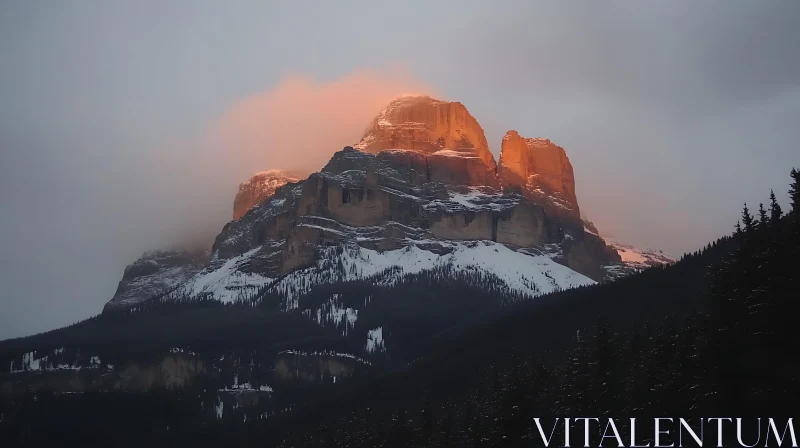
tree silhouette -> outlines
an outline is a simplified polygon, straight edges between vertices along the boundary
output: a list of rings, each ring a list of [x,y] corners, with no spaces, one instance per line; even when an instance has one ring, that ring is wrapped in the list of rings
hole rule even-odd
[[[791,171],[792,182],[790,186],[789,194],[792,208],[791,213],[796,216],[799,212],[797,211],[800,206],[800,171],[794,168]]]
[[[777,201],[774,191],[770,190],[770,220],[772,228],[777,228],[783,213],[780,205]]]

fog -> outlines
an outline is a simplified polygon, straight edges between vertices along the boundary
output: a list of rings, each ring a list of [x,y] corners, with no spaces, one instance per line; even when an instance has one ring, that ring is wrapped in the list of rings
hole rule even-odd
[[[527,1],[489,2],[404,2],[386,6],[374,1],[292,2],[139,1],[91,0],[73,3],[2,2],[0,15],[0,338],[30,334],[68,324],[95,314],[113,294],[124,268],[145,250],[179,244],[207,244],[230,217],[237,185],[255,172],[272,168],[317,171],[333,152],[355,142],[374,113],[391,98],[401,93],[426,93],[464,103],[481,124],[497,157],[501,136],[511,128],[526,136],[548,137],[565,148],[575,170],[577,195],[582,211],[605,234],[633,244],[658,248],[677,257],[731,231],[745,200],[754,209],[774,189],[785,208],[789,169],[799,165],[800,115],[800,3],[735,1],[708,3],[610,1],[596,4]]]

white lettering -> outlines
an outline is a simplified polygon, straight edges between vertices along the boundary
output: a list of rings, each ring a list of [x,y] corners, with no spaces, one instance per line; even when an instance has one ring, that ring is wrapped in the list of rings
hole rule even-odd
[[[703,442],[703,438],[704,428],[703,421],[704,420],[700,419],[700,435],[699,439],[697,435],[694,431],[682,417],[679,420],[680,425],[679,428],[679,447],[683,447],[682,442],[682,437],[683,427],[687,430],[699,447],[702,448]]]
[[[550,437],[548,438],[545,437],[539,418],[534,418],[534,420],[545,447],[549,447],[549,444],[552,439],[555,429],[558,423],[558,419],[556,419],[556,420],[551,431]]]
[[[769,418],[768,422],[769,426],[774,434],[779,448],[780,447],[786,434],[786,430],[789,430],[793,448],[797,448],[797,443],[794,429],[793,425],[792,418],[789,418],[786,426],[783,432],[780,436],[778,435],[777,428],[773,419]],[[767,447],[769,442],[769,432],[768,430],[765,443],[765,447]]]

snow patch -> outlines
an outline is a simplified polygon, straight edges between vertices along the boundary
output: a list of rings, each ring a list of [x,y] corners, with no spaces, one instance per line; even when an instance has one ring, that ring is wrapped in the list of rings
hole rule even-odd
[[[286,309],[297,309],[299,298],[316,285],[372,278],[378,285],[392,286],[398,283],[403,276],[441,267],[463,272],[481,271],[499,277],[511,290],[533,297],[563,289],[594,284],[593,280],[557,263],[545,255],[534,256],[511,249],[502,244],[489,241],[467,241],[459,242],[406,240],[408,247],[382,252],[361,247],[355,244],[322,249],[322,255],[315,266],[290,273],[273,285],[274,291],[286,297]],[[435,242],[450,250],[448,254],[440,255],[421,248],[415,244]]]
[[[257,389],[252,387],[251,383],[247,382],[239,384],[238,379],[238,374],[234,378],[234,382],[232,386],[223,388],[224,389],[218,389],[218,392],[229,393],[259,392],[272,392],[273,390],[270,386],[266,385],[262,385]]]
[[[643,269],[648,267],[672,264],[675,260],[660,251],[652,249],[642,249],[626,244],[621,243],[609,237],[604,237],[607,243],[616,250],[620,257],[624,265],[638,269]]]
[[[377,352],[381,352],[385,351],[384,341],[383,336],[383,331],[382,327],[378,327],[369,331],[367,335],[366,347],[366,351],[371,354]]]
[[[475,153],[471,152],[467,152],[457,151],[449,149],[445,149],[434,152],[432,155],[434,156],[453,157],[460,158],[477,159],[480,157]]]
[[[221,399],[220,401],[218,398],[218,402],[215,407],[216,415],[217,419],[220,420],[223,418],[224,404]]]
[[[290,350],[286,350],[278,353],[279,354],[290,354],[300,356],[327,356],[347,358],[367,365],[371,365],[371,363],[364,359],[360,358],[348,353],[337,352],[331,351],[311,351],[313,352]]]
[[[426,210],[439,208],[443,208],[452,212],[462,209],[473,210],[485,210],[502,211],[518,204],[520,199],[501,195],[491,190],[487,192],[485,187],[470,187],[466,189],[460,188],[457,190],[448,190],[448,200],[437,199],[433,200],[424,206]]]
[[[245,264],[250,261],[261,248],[260,246],[239,256],[227,260],[223,265],[216,269],[207,269],[196,275],[185,286],[191,296],[209,295],[215,299],[225,303],[234,302],[243,297],[246,291],[255,292],[260,288],[270,283],[272,279],[261,275],[243,272],[239,269]]]
[[[19,368],[15,370],[15,363],[13,359],[10,364],[9,373],[37,372],[48,371],[54,371],[69,370],[80,371],[85,367],[77,365],[77,361],[72,365],[62,363],[54,365],[48,354],[37,358],[37,351],[22,354],[22,361]],[[92,356],[89,361],[89,366],[84,368],[93,369],[101,368],[101,363],[98,356]],[[64,348],[54,349],[51,356],[62,356]],[[110,364],[106,366],[110,370],[114,368]]]
[[[195,357],[196,353],[188,349],[184,350],[183,348],[176,347],[169,350],[169,352],[173,354],[184,354],[184,353]]]
[[[320,306],[314,314],[312,309],[304,310],[303,314],[315,321],[317,324],[322,325],[325,323],[332,323],[338,327],[342,322],[345,322],[342,336],[346,336],[349,330],[353,328],[358,318],[358,310],[349,307],[344,308],[339,305],[341,297],[339,294],[333,294],[331,298]]]

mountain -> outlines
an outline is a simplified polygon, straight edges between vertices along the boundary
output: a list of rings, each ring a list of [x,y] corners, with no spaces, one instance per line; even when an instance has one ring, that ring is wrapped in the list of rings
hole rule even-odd
[[[289,183],[298,181],[304,176],[284,170],[272,169],[273,170],[264,171],[257,173],[246,181],[240,184],[233,205],[233,220],[238,220],[248,211],[256,205],[272,197],[277,188]]]
[[[278,188],[270,199],[262,202],[241,218],[226,225],[213,244],[211,265],[185,285],[186,296],[207,296],[224,301],[257,300],[266,293],[279,295],[286,309],[291,309],[298,298],[317,285],[352,279],[368,280],[380,284],[392,283],[404,275],[443,266],[454,269],[477,270],[502,279],[511,291],[529,296],[603,279],[605,265],[619,262],[618,254],[598,237],[585,232],[575,204],[569,221],[547,211],[564,198],[574,202],[574,179],[565,177],[557,189],[551,176],[554,169],[572,173],[565,155],[562,168],[541,161],[550,156],[549,146],[526,145],[525,150],[536,163],[526,165],[527,174],[537,180],[535,169],[545,167],[541,182],[528,185],[522,190],[504,192],[499,183],[509,178],[496,175],[496,167],[479,124],[461,104],[435,100],[429,97],[403,97],[392,102],[376,117],[359,143],[336,153],[322,170],[304,180]],[[508,253],[507,259],[522,257],[516,265],[526,269],[505,270],[502,263],[481,263],[486,247],[493,253]],[[562,271],[559,263],[576,272],[555,274]],[[504,154],[517,149],[504,146]],[[468,264],[456,261],[475,259]]]
[[[499,165],[495,163],[480,125],[462,103],[437,100],[427,96],[403,96],[389,103],[372,121],[359,142],[333,154],[326,166],[301,181],[298,175],[279,170],[260,172],[241,185],[234,201],[234,217],[215,239],[209,261],[201,271],[194,262],[185,262],[179,279],[168,269],[149,274],[146,288],[130,288],[124,299],[113,298],[106,310],[117,309],[117,304],[133,305],[158,297],[209,298],[226,302],[261,302],[267,295],[285,310],[296,308],[298,299],[319,285],[364,279],[377,284],[395,284],[405,276],[431,270],[474,271],[500,281],[508,292],[530,298],[551,291],[613,279],[634,271],[622,263],[618,251],[606,244],[594,227],[581,221],[572,166],[564,149],[545,139],[524,138],[510,130],[503,139]],[[488,264],[486,254],[503,254]]]
[[[280,188],[270,201],[261,204],[241,219],[227,224],[214,243],[211,266],[191,284],[191,294],[210,294],[221,300],[250,299],[262,288],[283,295],[287,305],[313,285],[353,278],[370,279],[376,283],[391,282],[392,278],[441,265],[459,269],[476,269],[505,278],[510,289],[534,296],[546,290],[593,282],[578,273],[556,275],[555,283],[533,279],[533,273],[520,268],[508,273],[501,265],[482,264],[480,256],[487,246],[492,251],[523,258],[518,266],[531,268],[540,273],[562,271],[557,261],[567,259],[558,243],[571,237],[562,234],[557,222],[549,219],[541,207],[516,194],[507,195],[491,187],[462,185],[430,181],[426,173],[415,169],[420,154],[410,150],[387,150],[374,155],[348,147],[336,153],[325,167],[302,182]],[[476,262],[454,263],[453,253]],[[567,277],[576,280],[560,282]]]

